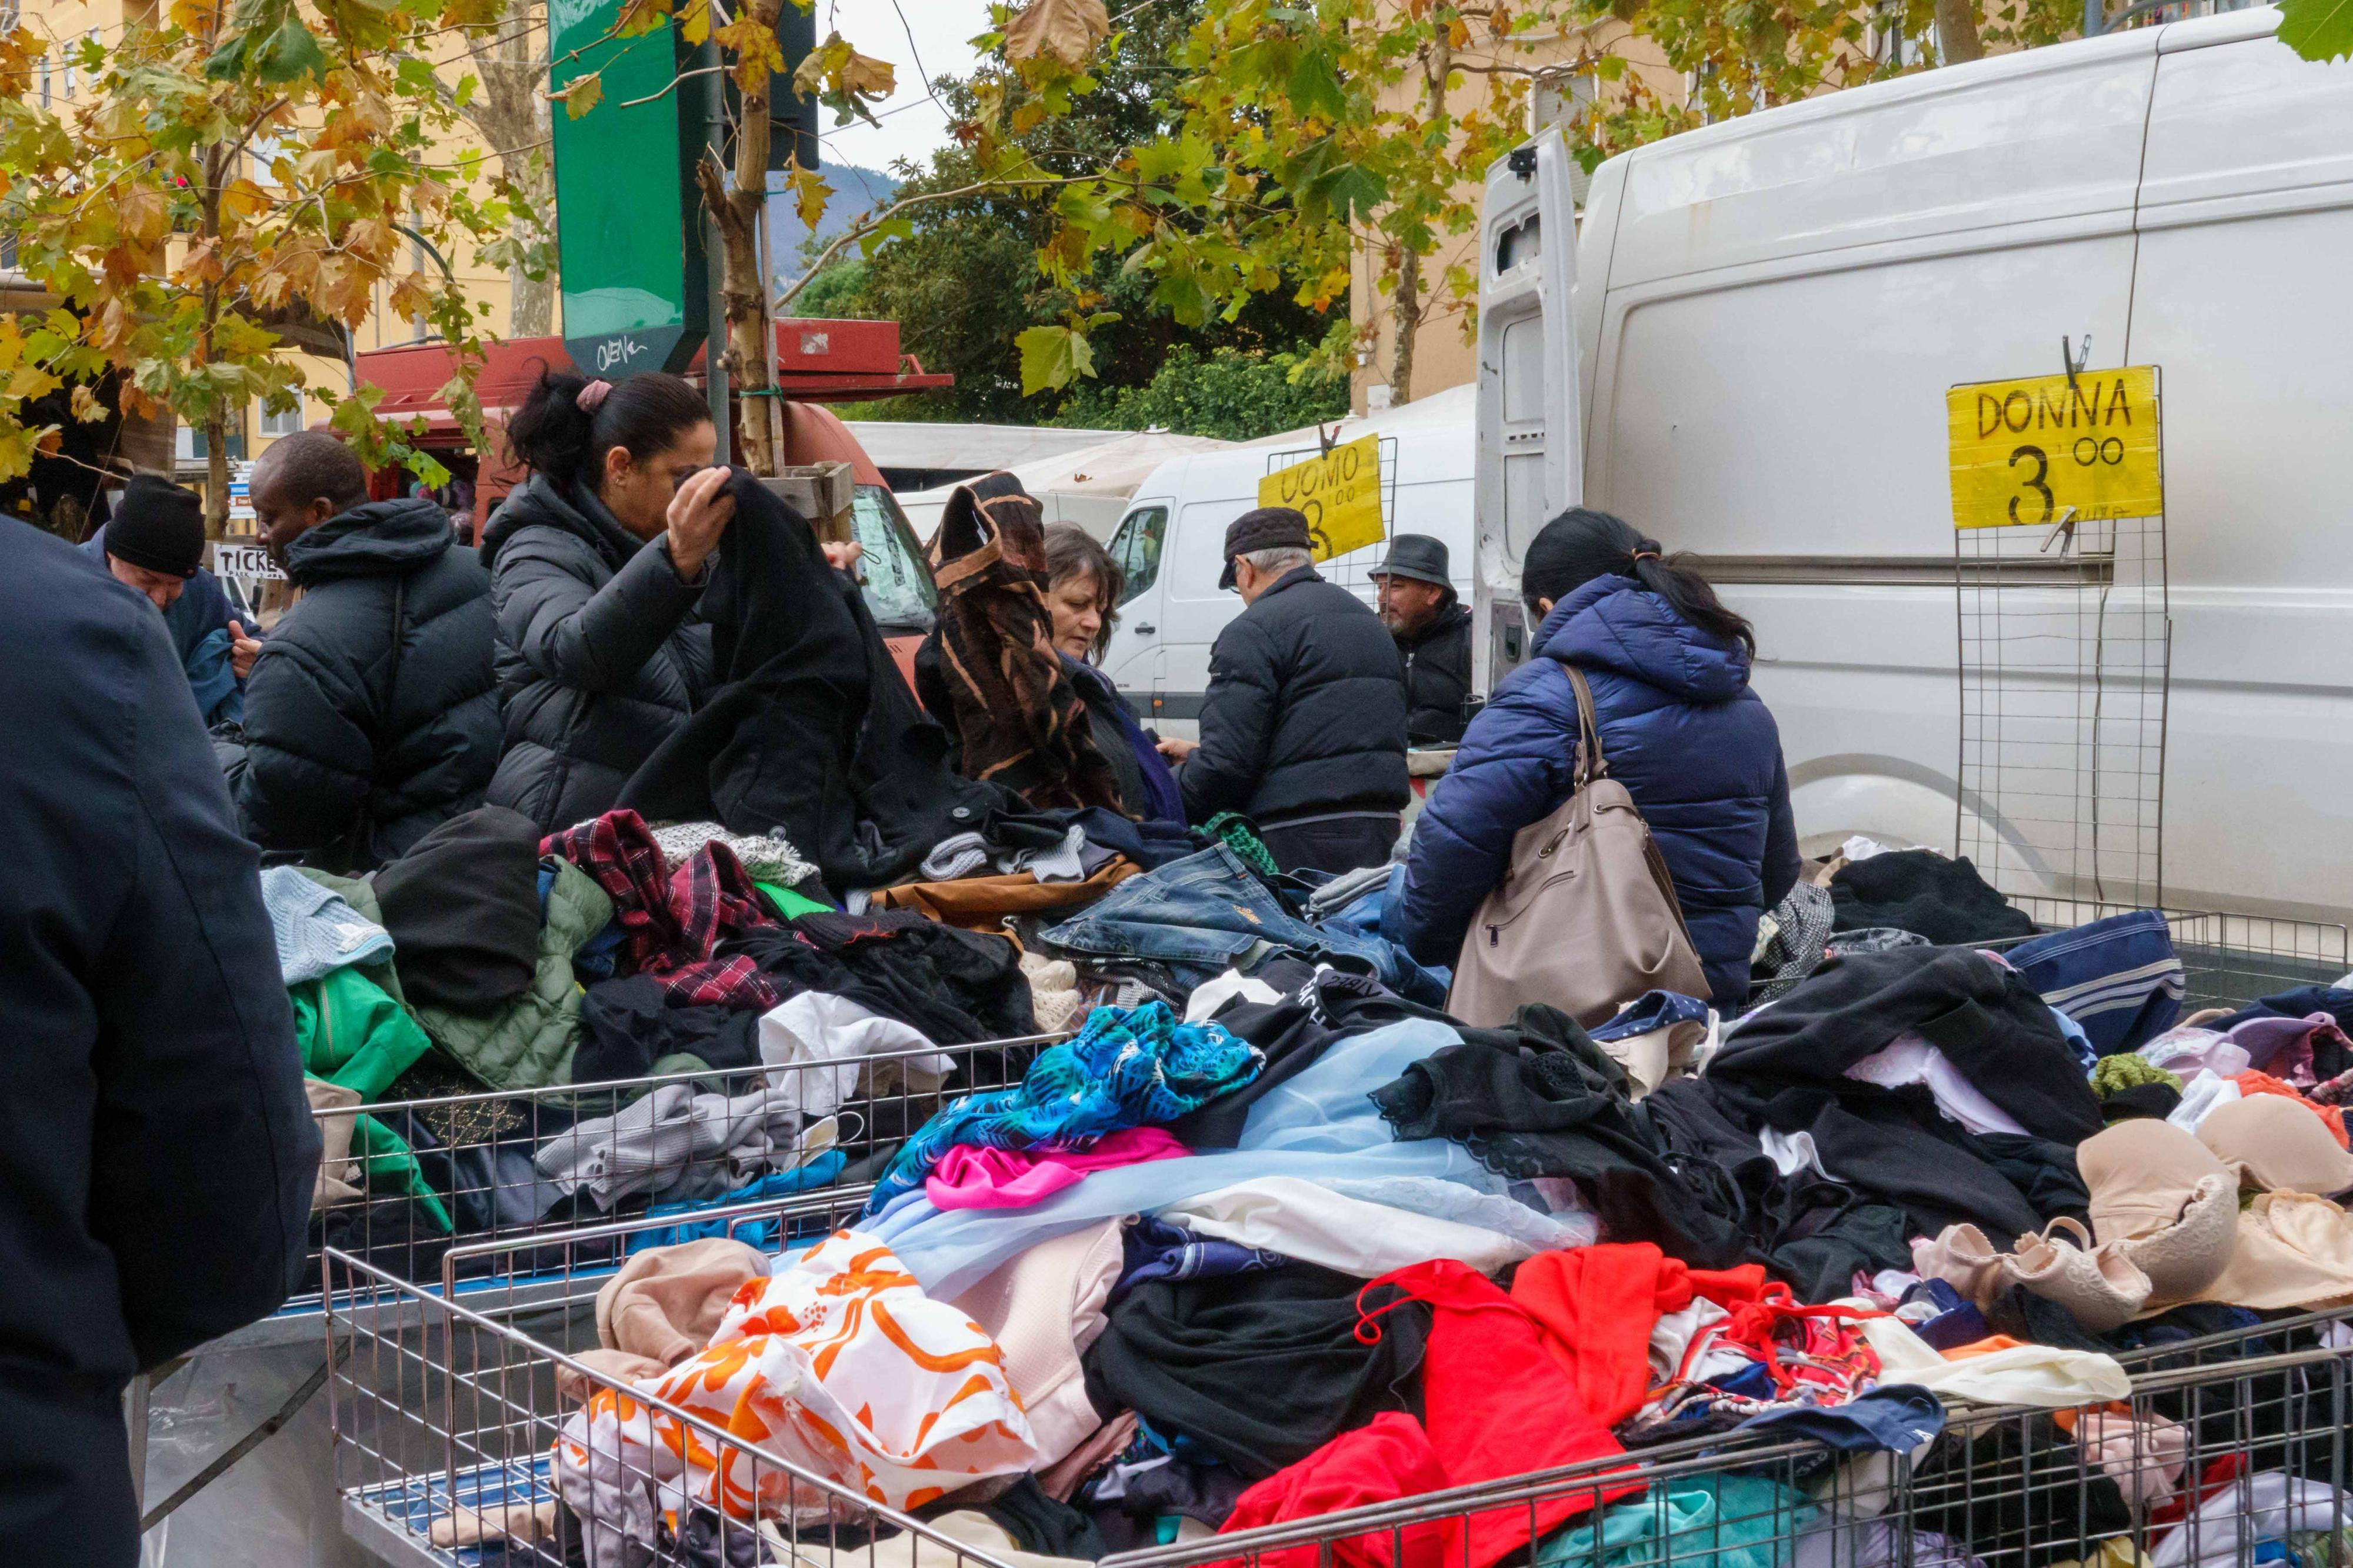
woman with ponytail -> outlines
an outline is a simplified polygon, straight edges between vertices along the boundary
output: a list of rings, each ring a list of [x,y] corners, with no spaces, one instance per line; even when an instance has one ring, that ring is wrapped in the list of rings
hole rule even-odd
[[[506,742],[487,796],[554,831],[609,810],[636,768],[698,705],[712,677],[711,632],[694,616],[714,549],[733,511],[724,468],[714,468],[715,433],[702,394],[677,376],[648,373],[615,382],[546,372],[506,427],[510,446],[533,473],[490,521],[480,552],[491,575],[498,626],[494,658],[503,706]]]
[[[1577,507],[1549,522],[1527,549],[1521,578],[1536,657],[1504,679],[1469,727],[1454,762],[1415,826],[1403,893],[1387,914],[1387,932],[1426,963],[1453,963],[1472,914],[1509,868],[1514,836],[1560,807],[1571,791],[1580,721],[1567,665],[1587,675],[1610,775],[1628,787],[1665,860],[1719,1010],[1744,1005],[1757,922],[1796,883],[1799,859],[1776,721],[1748,684],[1755,634],[1690,563],[1615,516]]]

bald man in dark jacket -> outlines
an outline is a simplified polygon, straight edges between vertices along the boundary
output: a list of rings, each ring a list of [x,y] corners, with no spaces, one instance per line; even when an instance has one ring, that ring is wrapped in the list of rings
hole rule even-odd
[[[164,619],[97,562],[35,529],[0,524],[0,626],[12,672],[0,692],[0,1559],[10,1564],[129,1568],[140,1551],[121,1398],[130,1377],[269,1312],[285,1300],[301,1268],[320,1139],[307,1110],[290,1006],[259,888],[258,853],[241,836]]]

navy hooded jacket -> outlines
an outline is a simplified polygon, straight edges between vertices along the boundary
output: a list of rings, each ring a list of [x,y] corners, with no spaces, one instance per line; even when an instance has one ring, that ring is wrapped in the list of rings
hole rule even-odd
[[[1563,663],[1575,663],[1588,678],[1609,773],[1632,794],[1665,860],[1719,1008],[1744,1005],[1757,921],[1797,881],[1799,859],[1776,721],[1748,685],[1750,658],[1745,647],[1699,629],[1630,576],[1607,575],[1584,584],[1556,605],[1536,634],[1537,657],[1507,677],[1468,728],[1457,756],[1415,825],[1405,884],[1384,928],[1423,963],[1452,964],[1477,905],[1504,878],[1516,833],[1558,808],[1571,795],[1578,727],[1576,698]]]

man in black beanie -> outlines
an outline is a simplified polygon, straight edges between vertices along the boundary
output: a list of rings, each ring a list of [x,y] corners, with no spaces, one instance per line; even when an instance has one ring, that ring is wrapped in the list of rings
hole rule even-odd
[[[1213,647],[1198,742],[1164,740],[1162,752],[1181,763],[1177,777],[1188,817],[1197,824],[1229,809],[1249,816],[1281,869],[1340,872],[1381,863],[1397,839],[1409,795],[1405,691],[1398,647],[1369,605],[1314,571],[1305,516],[1289,508],[1262,508],[1246,513],[1227,528],[1222,587],[1239,590],[1247,608],[1219,635]]]
[[[115,502],[111,521],[100,526],[80,549],[102,561],[113,577],[146,597],[162,615],[206,724],[241,718],[244,683],[260,643],[232,617],[228,601],[216,578],[202,565],[206,536],[201,499],[193,491],[152,475],[135,475]]]

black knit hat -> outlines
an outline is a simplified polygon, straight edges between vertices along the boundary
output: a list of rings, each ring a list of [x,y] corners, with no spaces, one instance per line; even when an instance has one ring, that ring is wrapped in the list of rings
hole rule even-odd
[[[1414,534],[1397,534],[1384,561],[1370,574],[1377,578],[1384,575],[1424,582],[1443,587],[1451,585],[1448,549],[1444,542],[1431,536]]]
[[[1236,584],[1236,557],[1263,550],[1284,548],[1313,549],[1306,517],[1297,510],[1282,507],[1269,507],[1249,510],[1228,526],[1224,541],[1224,568],[1219,583],[1219,589],[1232,589]]]
[[[134,566],[183,578],[192,577],[202,563],[206,536],[201,499],[193,491],[152,475],[132,476],[105,527],[105,553]]]

